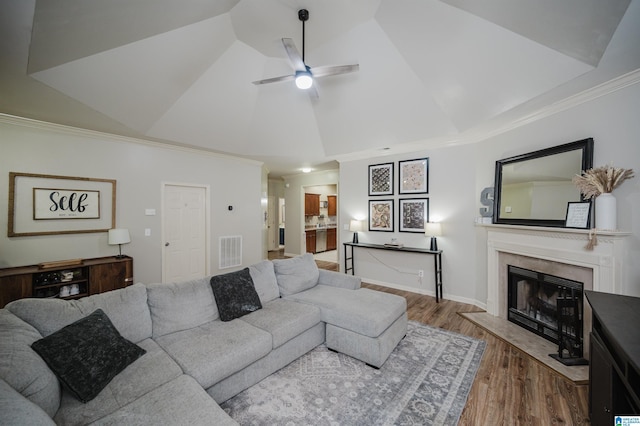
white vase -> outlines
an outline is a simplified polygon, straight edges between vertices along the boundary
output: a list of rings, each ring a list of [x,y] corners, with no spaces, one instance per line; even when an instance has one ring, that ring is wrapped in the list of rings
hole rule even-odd
[[[615,197],[610,193],[603,193],[596,198],[595,205],[595,214],[596,228],[603,230],[617,230],[617,205]]]

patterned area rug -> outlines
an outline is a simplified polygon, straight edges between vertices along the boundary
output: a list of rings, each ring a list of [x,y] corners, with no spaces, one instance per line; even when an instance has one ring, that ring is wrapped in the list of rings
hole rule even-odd
[[[222,404],[222,408],[242,425],[457,425],[485,349],[485,342],[480,340],[413,322],[409,322],[407,334],[380,369],[376,369],[348,356],[328,350],[323,344],[264,380]]]

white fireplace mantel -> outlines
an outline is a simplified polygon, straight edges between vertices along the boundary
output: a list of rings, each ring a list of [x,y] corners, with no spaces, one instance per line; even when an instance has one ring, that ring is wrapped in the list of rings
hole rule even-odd
[[[625,239],[631,233],[619,231],[597,231],[597,245],[591,250],[586,249],[589,237],[589,230],[526,226],[483,224],[487,231],[488,264],[487,279],[488,286],[487,299],[487,311],[495,316],[504,316],[504,306],[506,306],[506,292],[501,289],[500,274],[500,253],[508,253],[593,269],[593,290],[597,291],[620,294],[626,274],[625,263]]]

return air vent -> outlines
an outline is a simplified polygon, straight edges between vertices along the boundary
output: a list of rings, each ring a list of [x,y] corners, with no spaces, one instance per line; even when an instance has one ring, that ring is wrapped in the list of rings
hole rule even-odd
[[[219,238],[219,268],[222,269],[239,266],[242,264],[242,236],[224,236]]]

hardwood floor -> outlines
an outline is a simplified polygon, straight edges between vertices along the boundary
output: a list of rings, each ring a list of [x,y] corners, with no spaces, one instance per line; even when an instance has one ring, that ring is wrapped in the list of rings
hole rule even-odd
[[[363,283],[364,287],[399,295],[407,299],[408,315],[411,320],[463,334],[486,341],[486,349],[459,423],[466,426],[489,425],[589,425],[588,410],[588,385],[577,386],[553,372],[538,362],[460,316],[457,312],[472,312],[480,310],[472,305],[446,300],[436,303],[435,298],[414,293]],[[320,268],[336,270],[338,265],[334,263],[315,261]],[[283,257],[274,252],[269,258]]]

